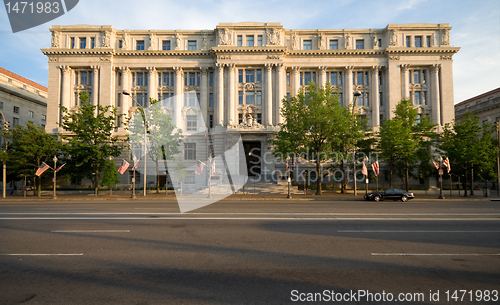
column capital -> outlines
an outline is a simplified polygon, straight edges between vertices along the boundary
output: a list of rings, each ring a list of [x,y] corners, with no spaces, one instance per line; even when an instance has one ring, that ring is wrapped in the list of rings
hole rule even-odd
[[[59,66],[59,67],[63,73],[70,73],[72,69],[71,68],[69,65],[65,65],[63,66]]]
[[[234,72],[236,69],[235,63],[228,63],[225,65],[229,68],[228,69],[230,72]]]
[[[408,71],[409,67],[410,69],[410,64],[401,64],[401,70],[405,72]]]
[[[327,66],[319,66],[318,68],[321,73],[325,73],[327,69]]]
[[[352,72],[354,68],[354,66],[346,66],[345,65],[344,70],[346,70],[346,72]]]
[[[154,66],[152,67],[146,67],[147,71],[148,69],[149,74],[155,74],[157,71],[155,67]]]
[[[91,69],[95,72],[97,72],[100,68],[100,66],[98,65],[93,65],[95,66],[91,66]]]
[[[284,64],[282,63],[276,63],[274,64],[278,69],[284,67]]]
[[[434,73],[438,73],[440,68],[441,68],[441,64],[435,64],[431,65],[431,72]]]
[[[379,72],[379,71],[384,67],[379,65],[375,65],[371,67],[372,72],[378,74]]]
[[[274,64],[270,63],[267,63],[266,62],[265,67],[268,73],[269,72],[272,70]]]
[[[205,75],[209,74],[208,73],[209,68],[207,67],[201,67],[200,70],[201,68],[201,73]]]
[[[298,73],[300,69],[300,66],[295,66],[291,67],[291,68],[294,73]]]
[[[131,71],[130,70],[128,67],[121,67],[119,68],[122,74],[126,74],[126,75],[130,74]]]
[[[223,63],[216,63],[215,65],[219,72],[222,72],[224,70],[225,64]]]
[[[182,75],[183,71],[182,67],[173,67],[174,70],[176,75]]]

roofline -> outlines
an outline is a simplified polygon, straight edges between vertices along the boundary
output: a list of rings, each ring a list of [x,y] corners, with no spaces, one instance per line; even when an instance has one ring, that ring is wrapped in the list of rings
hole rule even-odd
[[[7,76],[22,82],[33,87],[43,91],[46,93],[48,93],[48,88],[35,82],[21,76],[15,73],[0,67],[0,73],[2,73],[6,75]]]
[[[482,94],[476,96],[468,99],[457,104],[455,104],[455,108],[458,106],[460,106],[468,103],[473,101],[477,99],[480,99],[489,95],[500,92],[500,87],[498,88],[497,88]]]

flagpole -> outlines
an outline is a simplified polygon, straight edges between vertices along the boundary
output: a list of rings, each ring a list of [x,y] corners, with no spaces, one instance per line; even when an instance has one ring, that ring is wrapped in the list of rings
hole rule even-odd
[[[54,162],[54,169],[53,167],[54,173],[54,177],[53,194],[52,199],[57,199],[56,190],[56,176],[57,170],[56,172],[57,166],[57,156],[54,156],[53,160]]]
[[[210,163],[208,170],[209,174],[208,183],[208,194],[207,198],[211,198],[211,184],[212,168],[213,164],[212,163],[212,157],[210,154],[208,159],[209,161],[209,165]]]
[[[132,186],[133,184],[132,190],[132,194],[131,198],[136,198],[135,190],[135,186],[136,172],[135,164],[134,163],[133,173]]]

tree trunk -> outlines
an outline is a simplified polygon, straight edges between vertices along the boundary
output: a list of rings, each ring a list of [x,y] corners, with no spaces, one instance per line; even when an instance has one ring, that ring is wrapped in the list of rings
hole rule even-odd
[[[41,197],[41,179],[39,176],[38,181],[38,197]]]
[[[98,180],[98,175],[99,173],[97,168],[95,172],[94,181],[95,194],[97,197],[98,193],[98,184],[99,178]]]
[[[156,167],[156,192],[158,195],[159,191],[159,182],[158,167],[158,160],[155,161]]]
[[[343,172],[343,176],[341,182],[341,192],[342,194],[345,193],[345,187],[347,183],[346,180],[346,174],[344,165],[344,161],[343,160],[340,167],[341,169],[342,174]]]
[[[474,176],[473,163],[471,166],[471,188],[470,195],[474,195]]]
[[[393,160],[391,157],[390,161],[390,165],[389,163],[390,168],[390,172],[389,183],[389,185],[390,183],[389,188],[392,188],[392,183],[393,167]]]
[[[408,179],[409,180],[408,166],[408,162],[409,161],[405,160],[405,183],[407,193],[409,190],[409,183]]]
[[[465,168],[464,184],[464,197],[467,197],[468,196],[467,191],[468,193],[467,183],[468,179],[468,175],[467,166]]]
[[[322,195],[321,184],[322,180],[321,167],[320,160],[320,156],[318,152],[317,151],[316,160],[317,180],[317,186],[316,195]]]

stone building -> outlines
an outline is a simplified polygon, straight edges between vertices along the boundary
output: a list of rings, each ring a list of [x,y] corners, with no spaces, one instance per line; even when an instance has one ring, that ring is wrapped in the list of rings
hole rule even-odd
[[[455,105],[455,119],[460,122],[460,118],[467,112],[470,111],[475,115],[479,117],[479,122],[492,124],[500,121],[500,87],[487,92],[471,98],[461,102]]]
[[[460,49],[450,45],[450,24],[391,24],[379,29],[286,29],[279,23],[221,23],[211,30],[122,30],[107,26],[76,25],[72,26],[53,26],[51,47],[41,50],[49,59],[49,101],[47,131],[58,132],[57,124],[60,120],[59,104],[71,108],[78,106],[78,92],[89,92],[93,104],[112,105],[128,116],[134,100],[146,107],[149,96],[162,101],[162,105],[189,138],[183,145],[187,164],[195,164],[197,159],[208,156],[207,147],[203,142],[205,122],[209,129],[218,126],[226,127],[229,136],[233,131],[241,135],[246,156],[250,156],[253,166],[250,175],[258,174],[269,175],[282,165],[263,159],[270,151],[269,139],[275,134],[283,120],[279,111],[283,97],[294,95],[311,81],[324,85],[328,83],[338,92],[341,102],[346,105],[352,103],[354,91],[361,91],[355,107],[357,114],[366,118],[373,129],[377,130],[382,120],[393,117],[392,111],[400,100],[410,97],[421,116],[430,116],[431,120],[441,126],[454,119],[452,56]],[[232,143],[228,136],[212,139],[219,144],[214,154],[221,154]],[[125,134],[126,130],[120,129],[117,134]],[[121,94],[126,90],[131,96]]]
[[[25,125],[29,120],[35,125],[41,125],[45,127],[47,123],[47,88],[41,85],[0,67],[0,111],[3,115],[11,128],[15,125]],[[3,125],[3,117],[0,115],[1,124]]]

